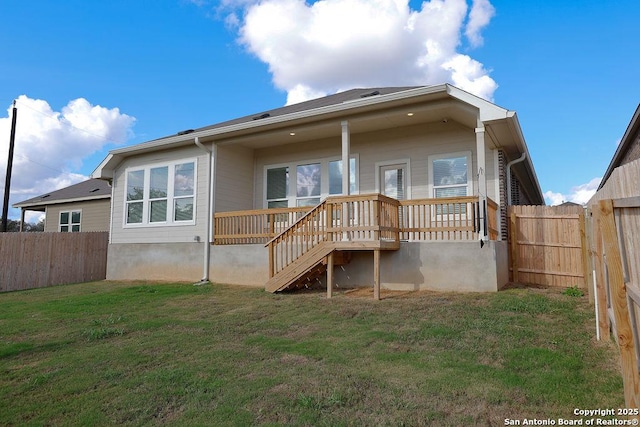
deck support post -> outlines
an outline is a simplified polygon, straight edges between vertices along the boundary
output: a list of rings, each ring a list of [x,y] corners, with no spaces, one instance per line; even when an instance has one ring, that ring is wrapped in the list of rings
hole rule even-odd
[[[332,251],[327,258],[327,299],[332,298],[333,282],[334,278],[333,279],[334,273],[334,255],[335,251]]]
[[[373,274],[374,284],[374,288],[373,292],[375,300],[380,300],[380,249],[375,249],[374,252],[374,270]]]

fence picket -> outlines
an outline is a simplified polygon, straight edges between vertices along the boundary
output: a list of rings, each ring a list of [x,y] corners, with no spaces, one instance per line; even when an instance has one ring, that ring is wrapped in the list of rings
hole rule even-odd
[[[0,233],[0,292],[30,289],[69,283],[74,283],[98,280],[104,280],[106,276],[106,269],[108,238],[108,232],[83,232],[79,233]]]

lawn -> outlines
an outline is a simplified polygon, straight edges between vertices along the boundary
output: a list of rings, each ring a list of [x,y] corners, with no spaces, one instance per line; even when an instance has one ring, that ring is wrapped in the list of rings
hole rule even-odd
[[[567,296],[556,290],[514,289],[491,294],[449,294],[424,292],[384,294],[381,302],[371,299],[371,291],[339,292],[330,301],[317,291],[270,295],[259,289],[213,285],[98,282],[0,294],[0,425],[297,425],[302,426],[397,425],[505,425],[504,419],[572,417],[574,408],[624,408],[617,350],[611,342],[595,342],[593,312],[586,297]]]

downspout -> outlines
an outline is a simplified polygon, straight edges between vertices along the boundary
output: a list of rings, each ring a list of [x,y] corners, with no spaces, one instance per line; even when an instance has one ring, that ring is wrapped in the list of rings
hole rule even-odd
[[[209,282],[210,252],[210,247],[213,241],[213,232],[211,224],[213,220],[214,202],[214,176],[213,172],[214,166],[214,151],[206,147],[200,142],[199,137],[195,137],[194,144],[209,154],[208,182],[209,188],[207,193],[208,201],[208,211],[206,225],[206,230],[207,240],[205,243],[203,258],[203,276],[199,283]]]
[[[508,163],[506,169],[507,194],[507,206],[508,206],[512,205],[511,182],[511,166],[514,164],[524,161],[527,157],[526,152],[523,152],[520,158],[514,160]]]

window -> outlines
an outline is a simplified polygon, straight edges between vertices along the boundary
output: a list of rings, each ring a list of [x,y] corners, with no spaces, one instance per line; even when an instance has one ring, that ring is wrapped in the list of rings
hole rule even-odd
[[[62,232],[79,232],[81,223],[81,211],[70,211],[60,212],[59,231]]]
[[[267,208],[277,208],[288,207],[288,202],[287,198],[289,185],[289,167],[280,167],[278,168],[267,169]]]
[[[429,157],[432,194],[433,198],[458,197],[464,197],[472,194],[472,180],[468,178],[471,176],[471,152],[462,152]],[[436,214],[466,214],[466,205],[456,205],[455,209],[450,209],[446,206],[438,206]]]
[[[321,167],[320,163],[312,163],[314,164],[300,165],[297,166],[297,190],[296,194],[297,198],[297,206],[315,206],[320,202],[321,186]]]
[[[431,173],[433,189],[433,197],[437,198],[448,197],[462,197],[471,194],[470,180],[468,179],[471,174],[471,158],[470,153],[459,153],[443,156],[431,156]]]
[[[131,226],[140,225],[169,225],[192,224],[195,218],[194,214],[195,198],[195,161],[188,161],[154,166],[142,169],[127,170],[126,177],[125,225]]]
[[[299,162],[282,165],[266,166],[265,171],[265,207],[270,208],[276,208],[300,206],[315,206],[323,199],[330,195],[342,194],[342,160],[330,159],[322,159],[313,161]],[[353,156],[350,160],[350,194],[357,192],[357,158]],[[290,172],[295,174],[295,186],[289,184]]]
[[[343,173],[342,164],[342,160],[337,160],[333,161],[330,161],[328,165],[329,179],[329,195],[337,195],[342,194],[342,179]],[[349,158],[349,170],[350,194],[354,194],[356,191],[356,158]]]

